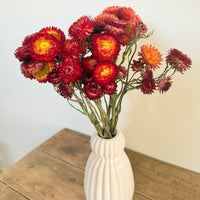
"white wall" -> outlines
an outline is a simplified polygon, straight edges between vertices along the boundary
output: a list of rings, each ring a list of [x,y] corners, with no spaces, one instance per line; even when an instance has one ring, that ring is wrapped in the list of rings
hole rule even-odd
[[[15,49],[20,46],[23,38],[27,35],[37,31],[44,27],[52,25],[59,27],[66,33],[70,25],[82,15],[86,15],[97,16],[106,6],[116,5],[132,7],[138,13],[145,23],[154,29],[154,35],[146,42],[154,44],[164,54],[170,48],[177,48],[190,56],[193,62],[193,68],[184,75],[178,75],[173,79],[174,83],[173,86],[167,94],[163,95],[156,94],[150,96],[146,96],[138,92],[131,93],[126,96],[120,119],[119,127],[125,133],[127,141],[127,146],[135,150],[151,156],[192,170],[200,172],[200,117],[199,119],[200,108],[199,104],[200,100],[199,80],[200,68],[199,54],[200,50],[200,41],[199,37],[200,33],[199,22],[200,16],[199,12],[200,2],[197,0],[170,0],[166,1],[154,0],[112,0],[108,1],[104,0],[98,1],[87,0],[83,1],[61,0],[54,1],[48,0],[33,0],[35,1],[21,0],[13,1],[9,0],[5,0],[0,2],[0,25],[1,29],[0,34],[0,166],[6,168],[10,166],[31,150],[60,130],[65,127],[77,130],[90,135],[94,130],[87,118],[82,115],[67,105],[66,101],[55,93],[51,85],[47,84],[42,84],[26,79],[21,75],[19,62],[15,58],[13,54]]]

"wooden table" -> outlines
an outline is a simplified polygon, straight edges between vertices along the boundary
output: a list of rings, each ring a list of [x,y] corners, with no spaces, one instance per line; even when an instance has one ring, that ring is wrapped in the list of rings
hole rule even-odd
[[[0,175],[0,200],[74,200],[85,200],[83,188],[84,166],[85,168],[86,161],[91,150],[89,143],[90,137],[80,133],[68,129],[64,129],[42,144]],[[165,163],[130,150],[126,149],[127,154],[132,164],[136,188],[135,189],[134,200],[200,200],[200,174],[174,166]]]

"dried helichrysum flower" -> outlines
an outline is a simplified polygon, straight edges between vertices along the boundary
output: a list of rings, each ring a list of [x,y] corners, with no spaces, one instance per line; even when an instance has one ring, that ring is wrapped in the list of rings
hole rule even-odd
[[[103,92],[101,86],[95,82],[91,82],[93,83],[87,83],[83,88],[85,94],[87,98],[91,100],[100,98]]]
[[[168,63],[174,68],[180,72],[184,72],[185,71],[191,67],[192,63],[191,59],[185,54],[184,54],[180,51],[176,49],[171,49],[168,54],[166,58],[166,62]]]
[[[95,81],[96,82],[101,85],[105,85],[115,81],[116,77],[117,79],[118,73],[118,68],[115,63],[111,62],[103,62],[98,64],[97,64],[93,72],[93,77]]]
[[[93,21],[90,17],[86,16],[83,16],[80,18],[70,26],[69,31],[69,35],[75,39],[77,40],[81,40],[85,39],[91,35],[94,30],[94,26]]]
[[[75,83],[76,81],[80,80],[83,70],[79,62],[79,60],[72,57],[69,57],[65,59],[64,60],[59,66],[59,75],[62,81],[67,84],[71,83]]]
[[[141,52],[139,52],[139,56],[140,56],[139,60],[140,60],[146,64],[146,67],[150,66],[150,68],[154,70],[154,69],[159,68],[159,64],[160,66],[162,61],[162,56],[158,50],[154,47],[151,45],[142,45],[141,50]]]
[[[113,35],[106,33],[99,33],[101,34],[96,34],[92,36],[92,49],[93,53],[97,60],[102,61],[114,61],[117,57],[119,53],[120,49],[120,45],[116,37]]]
[[[157,84],[158,89],[160,93],[162,93],[168,91],[172,84],[171,78],[169,77],[165,77],[161,79]]]

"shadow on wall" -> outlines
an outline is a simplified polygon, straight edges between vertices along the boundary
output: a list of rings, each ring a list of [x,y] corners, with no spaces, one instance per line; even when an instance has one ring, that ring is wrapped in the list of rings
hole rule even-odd
[[[7,169],[13,162],[9,149],[7,146],[8,145],[6,145],[0,141],[0,169]]]

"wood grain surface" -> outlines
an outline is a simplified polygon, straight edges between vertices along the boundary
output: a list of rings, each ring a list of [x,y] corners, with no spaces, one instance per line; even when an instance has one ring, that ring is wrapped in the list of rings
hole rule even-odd
[[[68,129],[64,129],[42,144],[0,175],[0,200],[53,200],[85,200],[83,188],[84,170],[86,162],[91,150],[89,142],[91,137]],[[200,200],[200,174],[171,165],[130,150],[126,148],[126,152],[131,162],[134,174],[135,184],[135,192],[133,200]]]

